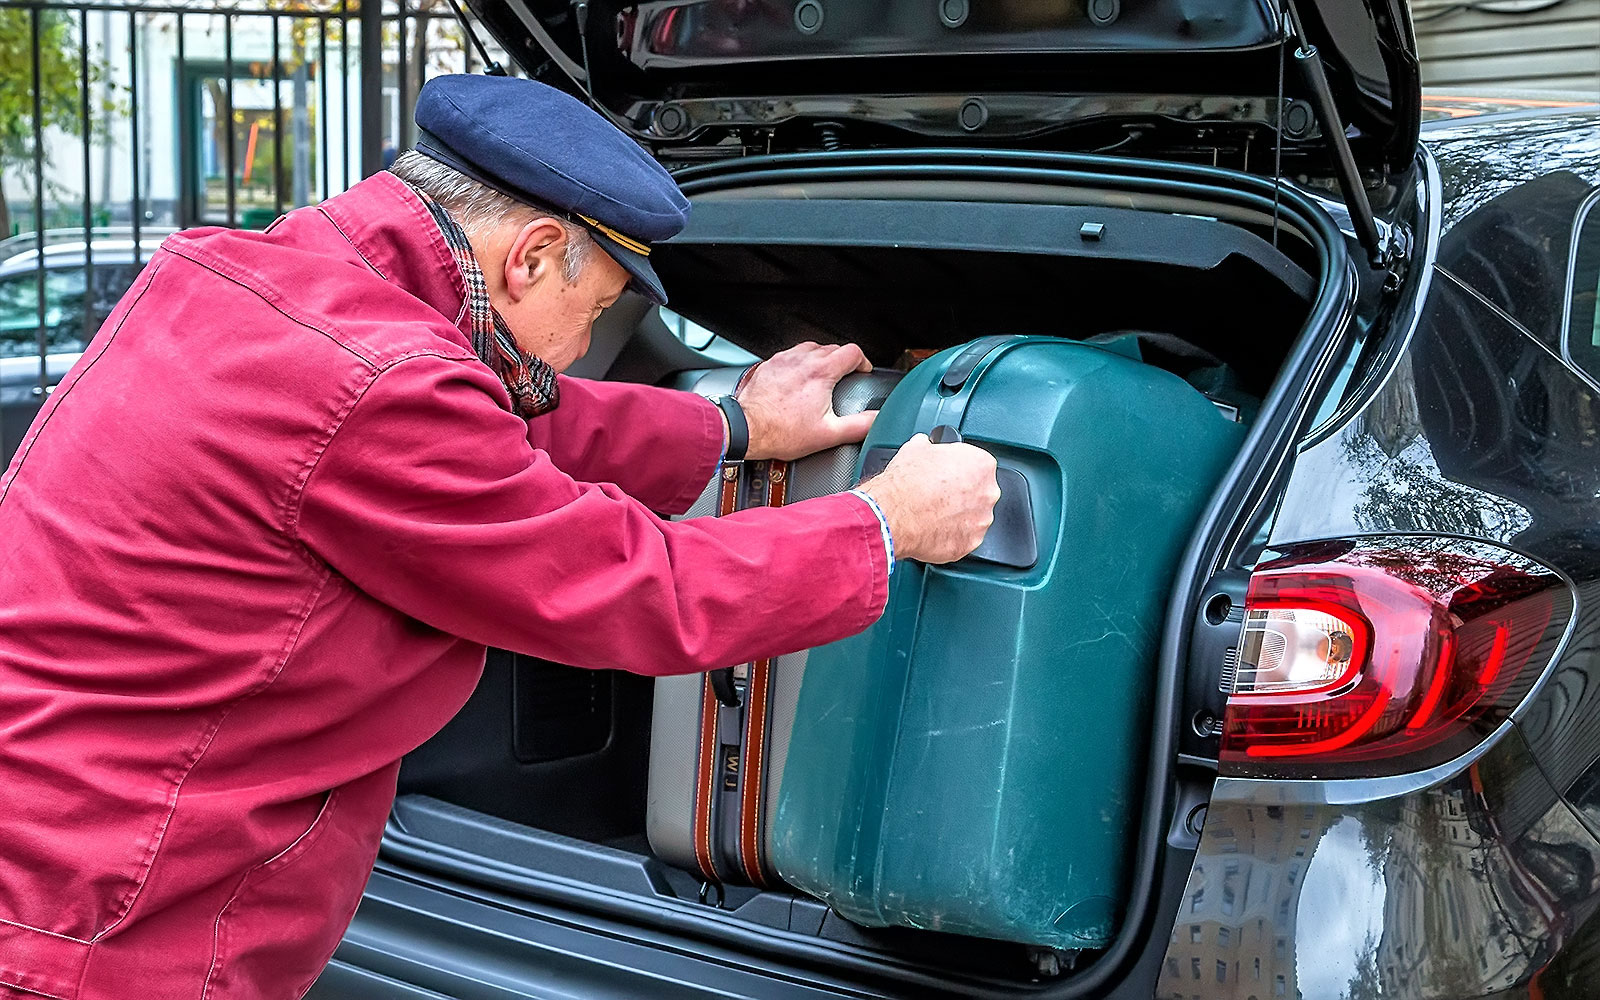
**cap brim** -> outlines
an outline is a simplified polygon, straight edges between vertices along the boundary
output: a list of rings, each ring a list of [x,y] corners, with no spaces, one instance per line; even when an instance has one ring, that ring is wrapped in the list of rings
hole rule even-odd
[[[631,275],[629,287],[659,305],[667,304],[667,295],[647,256],[625,246],[598,229],[585,226],[598,245]]]

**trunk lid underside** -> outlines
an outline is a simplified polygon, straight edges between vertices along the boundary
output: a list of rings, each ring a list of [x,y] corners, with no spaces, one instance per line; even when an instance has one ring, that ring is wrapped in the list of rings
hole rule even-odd
[[[1410,168],[1420,123],[1420,79],[1409,15],[1401,0],[1304,0],[1283,12],[1260,0],[1093,0],[1065,5],[978,5],[965,0],[884,0],[878,3],[669,0],[647,3],[472,0],[474,10],[528,75],[590,98],[613,121],[669,163],[808,147],[921,145],[930,141],[1088,150],[1129,143],[1128,129],[1138,129],[1137,151],[1165,158],[1194,147],[1272,141],[1260,133],[1280,133],[1287,161],[1308,176],[1333,176],[1330,143],[1344,137],[1360,173],[1378,181]],[[1314,76],[1301,72],[1294,52],[1315,49],[1339,126],[1331,136]]]

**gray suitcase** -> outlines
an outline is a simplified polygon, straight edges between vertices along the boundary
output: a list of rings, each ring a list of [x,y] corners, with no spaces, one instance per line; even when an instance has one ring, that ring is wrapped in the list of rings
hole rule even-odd
[[[807,652],[800,652],[702,674],[658,678],[655,684],[648,784],[647,837],[654,853],[671,864],[698,873],[708,881],[769,887],[780,882],[768,861],[767,831],[771,828]],[[728,463],[684,517],[716,516],[740,509],[784,503],[844,491],[852,486],[859,447],[843,446],[798,460]],[[834,393],[834,412],[844,415],[878,408],[903,373],[886,370],[845,376]],[[693,387],[709,397],[733,392],[743,370],[732,368],[709,371]]]

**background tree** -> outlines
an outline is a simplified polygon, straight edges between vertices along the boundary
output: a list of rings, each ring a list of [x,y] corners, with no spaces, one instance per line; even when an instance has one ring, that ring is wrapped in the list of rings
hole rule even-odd
[[[3,196],[5,176],[31,176],[33,186],[48,182],[42,177],[34,177],[33,43],[29,9],[0,8],[0,237],[11,235],[10,208]],[[41,133],[53,129],[75,136],[82,135],[79,41],[69,12],[44,9],[38,11],[40,25],[38,55],[42,91],[40,95]],[[100,61],[90,61],[90,84],[99,82],[104,71]],[[104,116],[116,110],[115,102],[90,109]]]
[[[413,0],[407,5],[408,15],[425,15],[412,17],[407,27],[409,51],[406,63],[405,93],[413,103],[428,78],[446,73],[458,73],[464,70],[467,45],[459,24],[454,18],[449,0]],[[394,138],[396,148],[403,149],[413,144],[415,139],[409,128],[410,107],[402,111],[401,135]]]

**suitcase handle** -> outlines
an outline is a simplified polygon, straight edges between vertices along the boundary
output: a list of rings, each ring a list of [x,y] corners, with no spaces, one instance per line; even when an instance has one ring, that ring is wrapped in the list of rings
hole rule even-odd
[[[1029,487],[1026,475],[1020,469],[1001,464],[995,474],[1002,494],[994,510],[994,520],[982,543],[969,557],[1018,569],[1029,569],[1038,562],[1038,543]],[[896,453],[893,449],[878,447],[869,450],[863,461],[863,477],[881,472]],[[928,431],[929,440],[935,444],[958,443],[964,440],[959,431],[949,424],[940,424]]]
[[[734,668],[727,667],[717,669],[709,672],[709,682],[715,696],[720,703],[729,707],[738,707],[740,703],[734,680]]]

